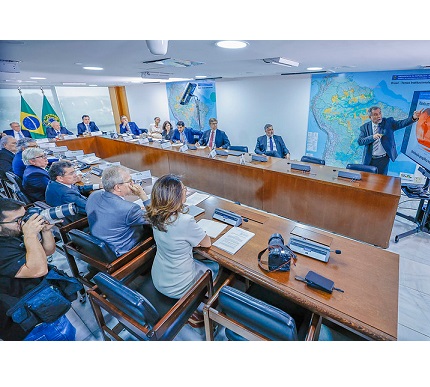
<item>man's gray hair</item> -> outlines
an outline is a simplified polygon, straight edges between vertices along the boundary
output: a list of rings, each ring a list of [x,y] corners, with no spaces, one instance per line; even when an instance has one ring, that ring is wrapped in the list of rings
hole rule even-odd
[[[9,140],[15,138],[9,135],[5,135],[7,136],[3,136],[0,141],[0,149],[4,149],[7,144],[8,144]]]
[[[102,184],[105,191],[110,192],[114,191],[114,186],[118,184],[124,183],[124,178],[126,174],[129,174],[129,170],[125,167],[120,165],[121,166],[112,166],[105,169],[102,174]]]
[[[33,143],[37,145],[36,139],[25,137],[23,138],[22,138],[17,141],[17,145],[18,151],[22,150],[22,151],[26,149]]]
[[[22,154],[22,160],[25,165],[30,165],[30,160],[40,156],[45,155],[45,151],[41,148],[28,148],[24,150]]]
[[[373,111],[376,110],[380,110],[382,109],[378,106],[373,106],[368,109],[368,114],[369,118],[371,116]]]

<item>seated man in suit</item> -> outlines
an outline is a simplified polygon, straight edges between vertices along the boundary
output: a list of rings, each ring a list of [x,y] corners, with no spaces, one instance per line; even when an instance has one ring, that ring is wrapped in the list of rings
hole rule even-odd
[[[263,154],[269,156],[281,158],[290,158],[290,153],[283,140],[281,136],[274,135],[274,130],[272,124],[266,124],[264,127],[266,134],[257,138],[257,143],[254,152],[257,154]]]
[[[31,138],[31,134],[30,131],[26,130],[21,130],[20,124],[17,122],[11,122],[10,124],[11,130],[4,130],[2,134],[7,135],[13,136],[15,139],[19,140],[21,138],[26,137]]]
[[[24,192],[32,202],[39,201],[45,201],[45,194],[46,188],[50,180],[49,175],[45,168],[47,167],[48,163],[47,156],[42,148],[28,148],[23,151],[22,158],[23,162],[26,166],[23,176],[23,190]]]
[[[119,125],[120,133],[122,134],[135,135],[139,135],[142,133],[146,133],[149,131],[146,129],[140,129],[135,122],[129,121],[128,120],[127,116],[123,115],[122,117],[121,115],[121,124]]]
[[[96,122],[90,121],[90,117],[87,115],[83,115],[82,118],[82,123],[77,124],[77,127],[78,135],[90,134],[88,133],[93,132],[99,131],[99,129],[95,123]]]
[[[200,130],[196,130],[192,128],[186,128],[183,121],[178,121],[177,124],[177,129],[175,129],[172,137],[172,141],[175,142],[181,142],[185,144],[187,143],[194,144],[198,142],[202,135],[202,133]],[[195,139],[195,137],[196,136],[199,138]]]
[[[53,162],[48,172],[51,180],[46,189],[46,203],[54,207],[70,203],[75,203],[76,205],[78,214],[77,214],[66,219],[70,222],[72,222],[86,216],[86,211],[87,195],[92,191],[100,188],[100,184],[93,184],[81,186],[74,185],[81,180],[78,176],[71,162],[64,160]]]
[[[222,148],[226,149],[230,146],[230,142],[225,132],[217,129],[218,122],[216,118],[209,118],[209,124],[211,128],[203,133],[198,143],[203,146],[206,145],[211,149],[216,148]]]
[[[17,151],[17,140],[11,136],[7,135],[2,137],[0,141],[0,174],[2,179],[7,179],[5,172],[13,171],[12,166],[13,160]]]
[[[59,125],[61,124],[57,121],[52,121],[50,125],[46,128],[46,132],[47,138],[51,138],[62,139],[64,138],[64,135],[73,135],[73,133],[66,128],[62,126]]]
[[[91,234],[96,237],[106,242],[115,254],[119,256],[127,252],[135,246],[141,241],[144,234],[144,225],[148,224],[144,217],[145,212],[138,204],[125,200],[125,196],[136,195],[142,200],[145,207],[150,202],[145,192],[141,186],[133,182],[129,170],[123,166],[111,166],[104,170],[102,176],[102,183],[104,190],[93,192],[88,198],[86,206],[86,210]]]
[[[23,163],[22,158],[22,154],[25,149],[32,147],[38,147],[38,145],[35,139],[24,137],[26,138],[21,138],[17,143],[17,148],[18,152],[16,153],[12,163],[12,169],[14,173],[22,179],[23,179],[24,169],[25,171],[26,165]]]

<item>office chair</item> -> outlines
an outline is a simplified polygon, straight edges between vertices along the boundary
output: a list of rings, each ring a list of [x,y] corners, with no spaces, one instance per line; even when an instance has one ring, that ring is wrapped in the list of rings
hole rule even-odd
[[[304,162],[312,163],[316,164],[325,165],[325,160],[318,158],[310,156],[305,156],[307,155],[303,156],[302,155],[301,161]]]
[[[237,151],[244,153],[248,153],[248,147],[246,146],[234,146],[230,145],[228,148],[228,150]]]
[[[25,204],[31,204],[32,202],[22,190],[22,180],[16,175],[12,172],[9,171],[5,172],[8,179],[8,183],[7,181],[6,184],[12,196],[12,198],[21,201]]]
[[[228,339],[233,341],[256,340],[263,340],[286,341],[307,340],[305,341],[317,340],[321,322],[321,317],[309,311],[303,310],[302,320],[298,330],[296,327],[296,321],[288,313],[236,288],[229,286],[233,281],[234,274],[225,281],[221,287],[215,294],[205,305],[203,309],[206,336],[206,340],[213,341],[213,321],[226,327],[225,333]]]
[[[0,180],[0,191],[1,195],[5,198],[14,199],[14,197],[10,187],[7,183],[11,184],[7,178],[5,174],[3,179],[2,177]]]
[[[376,166],[367,165],[361,164],[347,164],[346,168],[352,170],[354,170],[372,173],[378,174],[378,170]]]
[[[209,270],[178,300],[167,297],[157,291],[153,284],[149,268],[146,273],[127,285],[116,278],[116,273],[109,275],[105,273],[97,273],[93,279],[97,286],[87,291],[98,325],[102,331],[104,340],[127,340],[127,336],[119,336],[123,330],[132,335],[135,339],[147,341],[168,341],[173,339],[187,322],[190,317],[200,304],[213,294],[212,276]],[[109,327],[106,317],[114,317],[118,323],[113,327]],[[155,248],[150,251],[155,256]],[[135,285],[140,279],[140,284]]]
[[[88,287],[93,287],[95,283],[91,280],[98,271],[105,273],[110,274],[118,270],[133,260],[135,263],[143,265],[147,259],[145,253],[148,248],[154,244],[154,240],[152,236],[152,229],[148,228],[141,242],[128,252],[118,257],[109,247],[106,243],[98,238],[93,236],[78,228],[84,228],[88,226],[88,220],[85,218],[65,226],[60,232],[67,242],[62,245],[73,276],[79,280]],[[83,261],[89,265],[86,273],[81,272],[78,267],[78,261]],[[79,300],[85,303],[85,295]],[[67,232],[67,237],[63,236]]]
[[[7,177],[12,183],[16,183],[21,191],[23,191],[23,186],[22,179],[17,175],[14,172],[8,171],[6,172],[5,172]]]

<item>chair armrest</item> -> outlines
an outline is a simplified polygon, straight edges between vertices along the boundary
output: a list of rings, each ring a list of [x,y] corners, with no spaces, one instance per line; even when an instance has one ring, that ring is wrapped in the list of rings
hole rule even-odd
[[[307,333],[305,339],[305,341],[318,341],[321,325],[322,320],[321,316],[315,313],[312,313]]]

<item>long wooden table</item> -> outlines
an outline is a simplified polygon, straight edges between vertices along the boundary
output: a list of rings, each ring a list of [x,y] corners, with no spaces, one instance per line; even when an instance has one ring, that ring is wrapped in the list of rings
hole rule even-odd
[[[66,145],[72,150],[82,149],[86,153],[94,152],[100,157],[108,160],[119,161],[126,166],[140,171],[150,169],[153,175],[158,176],[168,173],[180,174],[185,184],[206,192],[235,201],[306,224],[385,248],[389,245],[390,236],[400,197],[400,179],[392,177],[361,172],[362,180],[355,182],[340,178],[333,179],[333,167],[317,165],[313,165],[310,174],[287,170],[287,160],[269,157],[267,162],[255,162],[240,165],[238,156],[220,156],[208,158],[208,148],[180,152],[178,146],[163,150],[157,142],[141,145],[136,143],[110,139],[98,136],[59,141],[57,145]]]
[[[399,269],[399,255],[376,247],[323,231],[242,205],[237,204],[211,195],[206,199],[197,205],[206,211],[195,218],[198,222],[201,218],[212,219],[212,214],[217,207],[232,211],[248,219],[240,227],[255,234],[236,254],[232,255],[212,245],[210,248],[197,248],[198,254],[216,261],[222,266],[320,315],[365,337],[376,340],[397,340]],[[257,259],[258,253],[266,247],[272,233],[279,233],[283,236],[285,243],[289,242],[291,231],[315,231],[323,238],[330,239],[330,249],[341,250],[341,254],[331,253],[329,261],[325,263],[299,254],[295,265],[291,264],[290,272],[278,272],[268,273],[259,267]],[[334,291],[330,294],[311,288],[293,278],[297,275],[303,278],[310,269],[334,281],[335,286],[342,289],[344,293]],[[232,228],[228,226],[217,238],[211,239],[213,243]],[[93,183],[99,182],[100,178],[91,174]],[[152,187],[145,187],[148,194]],[[127,200],[136,200],[134,196]],[[267,260],[267,254],[262,258]],[[118,161],[116,158],[109,161]]]

